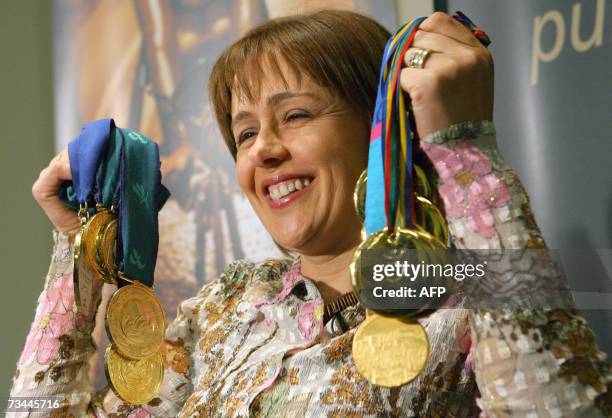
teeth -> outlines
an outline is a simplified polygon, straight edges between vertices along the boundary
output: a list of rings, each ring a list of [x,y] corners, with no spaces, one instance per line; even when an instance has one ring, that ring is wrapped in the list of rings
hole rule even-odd
[[[279,187],[279,191],[281,196],[285,196],[289,194],[289,192],[286,185],[284,184],[283,184]]]
[[[279,185],[269,186],[268,189],[271,199],[277,200],[295,191],[300,190],[308,186],[311,182],[307,179],[302,180],[297,178],[296,180],[283,183]]]

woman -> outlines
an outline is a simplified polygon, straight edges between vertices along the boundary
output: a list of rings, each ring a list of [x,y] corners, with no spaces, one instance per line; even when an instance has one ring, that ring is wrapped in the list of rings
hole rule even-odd
[[[181,303],[176,320],[168,326],[164,347],[166,372],[159,396],[141,407],[125,404],[109,389],[93,396],[87,377],[87,361],[95,349],[90,339],[94,314],[85,317],[72,314],[72,240],[79,220],[56,199],[60,183],[71,178],[65,150],[42,172],[32,191],[56,228],[53,259],[36,318],[19,363],[12,396],[60,395],[66,399],[63,414],[78,416],[264,416],[477,416],[480,408],[485,416],[589,416],[610,412],[610,372],[586,322],[576,312],[495,312],[442,309],[422,320],[433,347],[426,368],[412,383],[392,389],[372,385],[359,374],[351,359],[351,340],[365,313],[359,304],[347,303],[328,321],[323,309],[351,291],[349,264],[360,237],[360,224],[351,204],[355,182],[366,165],[369,130],[381,57],[389,33],[371,19],[346,11],[323,11],[314,14],[273,20],[253,30],[222,53],[210,77],[210,97],[226,144],[235,159],[238,183],[273,239],[296,257],[255,264],[242,260],[232,263],[217,281],[204,286],[196,296]],[[436,13],[423,22],[413,45],[431,51],[422,68],[403,68],[400,85],[410,95],[422,146],[437,173],[455,248],[511,248],[544,247],[520,182],[498,155],[492,126],[493,72],[492,58],[467,29],[443,13]]]

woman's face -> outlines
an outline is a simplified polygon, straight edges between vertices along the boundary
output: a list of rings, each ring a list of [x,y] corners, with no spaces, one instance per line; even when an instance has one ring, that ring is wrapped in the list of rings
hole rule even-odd
[[[300,83],[286,65],[280,62],[287,85],[277,76],[270,76],[262,82],[259,97],[252,102],[235,95],[232,104],[232,129],[237,146],[236,166],[238,182],[261,221],[277,243],[288,249],[309,255],[331,254],[348,250],[358,242],[361,226],[353,207],[353,193],[356,181],[366,165],[369,127],[345,102],[333,96],[330,92],[304,76]],[[265,74],[275,74],[271,70]]]

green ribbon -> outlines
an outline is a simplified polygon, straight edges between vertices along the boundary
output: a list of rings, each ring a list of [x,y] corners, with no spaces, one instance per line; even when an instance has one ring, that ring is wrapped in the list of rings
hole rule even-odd
[[[121,154],[123,143],[123,139],[119,128],[115,128],[109,138],[108,149],[105,157],[99,167],[97,173],[97,182],[98,188],[96,192],[96,202],[107,208],[111,208],[111,206],[117,208],[119,195],[118,186],[119,188]]]
[[[117,128],[123,140],[123,145],[120,161],[119,226],[120,236],[118,242],[118,270],[127,276],[149,286],[153,285],[153,277],[158,247],[158,213],[170,194],[161,183],[159,152],[157,144],[147,137],[137,132],[125,129]]]

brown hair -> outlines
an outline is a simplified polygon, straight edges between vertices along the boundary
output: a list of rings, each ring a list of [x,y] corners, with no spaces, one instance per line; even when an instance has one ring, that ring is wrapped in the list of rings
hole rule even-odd
[[[295,73],[297,80],[301,80],[300,73],[305,73],[314,81],[344,100],[365,118],[371,119],[375,102],[379,68],[389,32],[377,22],[366,16],[346,10],[323,10],[312,14],[284,17],[271,20],[251,30],[224,51],[214,65],[209,78],[209,96],[223,139],[235,160],[236,146],[231,127],[231,107],[232,93],[243,95],[249,100],[258,99],[260,83],[266,77],[264,65],[268,64],[286,83],[276,57],[281,56]]]

